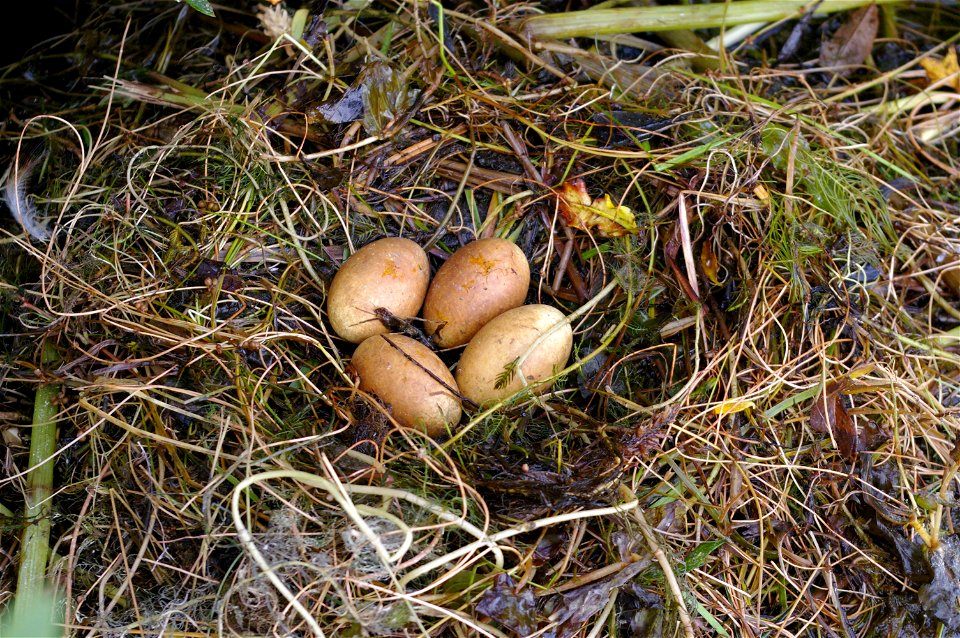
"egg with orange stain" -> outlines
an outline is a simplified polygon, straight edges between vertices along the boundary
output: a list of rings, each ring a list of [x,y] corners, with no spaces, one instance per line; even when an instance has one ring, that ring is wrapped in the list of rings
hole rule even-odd
[[[427,292],[423,310],[426,329],[440,348],[450,348],[465,344],[488,322],[504,312],[523,304],[530,284],[530,270],[528,261],[522,251],[512,242],[497,238],[487,238],[468,243],[452,255],[438,270]]]
[[[385,238],[371,243],[361,248],[346,260],[334,277],[328,292],[327,309],[330,325],[339,336],[350,342],[359,343],[374,335],[390,332],[381,322],[375,313],[376,308],[383,308],[399,318],[415,317],[423,303],[429,282],[429,264],[425,251],[416,243],[406,238]]]

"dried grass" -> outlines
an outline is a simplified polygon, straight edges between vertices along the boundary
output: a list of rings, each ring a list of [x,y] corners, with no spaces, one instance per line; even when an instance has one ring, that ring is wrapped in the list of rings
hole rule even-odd
[[[330,10],[311,50],[289,35],[272,42],[248,13],[224,9],[214,22],[167,2],[102,6],[77,35],[78,54],[45,61],[44,89],[18,81],[29,61],[10,67],[1,85],[14,114],[0,133],[6,149],[44,147],[50,152],[35,176],[35,203],[51,217],[52,240],[36,243],[5,218],[0,280],[4,308],[0,411],[5,448],[0,495],[0,606],[11,598],[27,472],[25,417],[37,382],[60,384],[51,570],[66,593],[68,633],[79,635],[509,635],[535,620],[537,635],[630,635],[655,625],[663,635],[883,635],[918,586],[898,550],[937,546],[953,530],[960,281],[955,95],[920,91],[913,63],[886,74],[866,69],[841,86],[811,66],[729,66],[763,53],[748,42],[726,56],[729,70],[700,75],[685,64],[686,53],[607,41],[524,42],[518,26],[533,4],[437,11],[408,3]],[[383,235],[404,235],[432,248],[435,259],[475,236],[509,236],[528,254],[536,279],[531,299],[564,309],[576,330],[575,356],[549,395],[522,396],[467,416],[457,434],[439,442],[395,427],[385,409],[353,386],[348,347],[326,328],[323,290],[345,255]],[[553,187],[574,176],[636,212],[640,233],[618,239],[572,229],[559,218]],[[369,62],[389,59],[407,94],[365,124],[308,122],[318,103],[334,103]],[[902,51],[929,49],[957,16],[944,7],[934,19],[919,10],[902,19]],[[847,455],[836,431],[819,431],[811,413],[835,398],[859,432],[860,448]],[[648,118],[639,129],[615,125],[621,108]],[[55,343],[60,363],[40,366],[42,343]],[[512,603],[515,612],[490,613],[491,603]],[[703,266],[708,244],[721,268]]]

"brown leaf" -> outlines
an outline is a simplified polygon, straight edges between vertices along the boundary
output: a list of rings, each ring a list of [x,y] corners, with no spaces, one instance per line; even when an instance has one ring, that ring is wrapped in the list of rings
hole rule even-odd
[[[819,64],[825,67],[837,67],[836,72],[840,75],[845,75],[853,71],[852,67],[862,64],[870,54],[877,35],[879,23],[879,15],[876,5],[871,4],[851,14],[847,20],[835,33],[831,38],[822,43]]]
[[[831,382],[826,385],[825,391],[817,397],[811,410],[810,419],[810,428],[816,432],[827,434],[831,434],[841,455],[852,463],[861,449],[860,440],[855,426],[844,405],[844,396],[841,392],[844,384],[835,382]]]
[[[682,247],[681,224],[679,220],[673,224],[673,228],[664,248],[667,263],[674,275],[678,284],[679,284],[688,298],[695,302],[699,301],[699,297],[694,291],[687,277],[680,269],[675,260]]]
[[[564,548],[566,539],[565,535],[553,528],[549,528],[548,530],[540,540],[535,548],[534,553],[531,559],[534,566],[542,566],[546,564],[557,557]]]
[[[843,404],[842,395],[837,395],[833,433],[839,451],[848,461],[853,462],[860,450],[860,443],[857,430],[846,410]]]
[[[875,450],[891,439],[891,433],[881,425],[872,420],[868,420],[864,427],[862,436],[863,442],[862,448],[866,450]]]
[[[476,607],[476,611],[480,614],[495,620],[519,635],[529,635],[536,631],[538,624],[536,599],[531,588],[524,588],[519,592],[515,590],[515,583],[508,574],[502,573],[497,575],[492,586],[483,593]]]
[[[672,227],[665,246],[665,254],[669,261],[673,262],[680,250],[682,245],[680,226],[679,223],[674,223]]]

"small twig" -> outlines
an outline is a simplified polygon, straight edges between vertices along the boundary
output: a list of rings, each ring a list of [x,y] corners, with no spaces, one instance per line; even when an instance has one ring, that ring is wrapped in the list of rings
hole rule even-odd
[[[660,565],[669,588],[678,606],[678,612],[687,638],[694,638],[695,634],[690,616],[686,606],[678,580],[669,560],[657,542],[654,532],[640,508],[636,508],[631,511],[631,515],[638,524],[649,548]],[[628,487],[621,484],[620,490],[622,494],[632,494]]]
[[[516,134],[508,122],[502,122],[501,129],[509,145],[516,155],[521,164],[528,179],[536,183],[542,183],[542,177],[530,159],[525,143]]]
[[[552,285],[552,290],[559,290],[568,264],[571,258],[573,250],[573,242],[568,240],[567,242],[563,243],[557,268]]]
[[[396,350],[405,358],[431,377],[435,381],[445,389],[465,403],[469,404],[471,408],[476,409],[480,406],[476,403],[464,396],[456,389],[452,387],[445,382],[404,351],[387,337],[389,335],[380,335],[390,346]]]

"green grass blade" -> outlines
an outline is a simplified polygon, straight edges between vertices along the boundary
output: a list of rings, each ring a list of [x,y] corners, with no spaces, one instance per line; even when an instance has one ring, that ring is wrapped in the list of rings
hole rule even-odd
[[[770,22],[799,17],[813,6],[816,14],[824,14],[856,8],[871,3],[863,0],[825,0],[818,5],[807,0],[747,0],[740,2],[659,6],[576,11],[564,13],[539,15],[528,18],[521,25],[528,37],[558,39],[622,33],[688,30],[761,22]],[[886,4],[896,0],[877,0],[876,4]]]
[[[26,486],[25,526],[21,546],[21,562],[18,574],[17,593],[13,607],[14,619],[22,618],[48,597],[46,571],[49,554],[50,519],[54,464],[53,458],[56,448],[56,421],[57,409],[56,400],[60,390],[59,385],[48,383],[40,386],[36,391],[29,457],[30,470],[27,475]],[[42,362],[45,368],[58,360],[58,354],[52,342],[46,341],[43,348]]]

